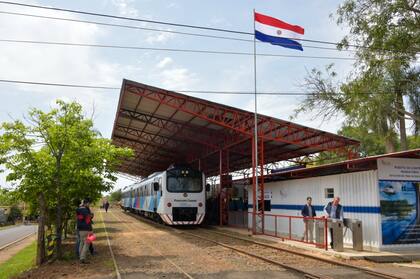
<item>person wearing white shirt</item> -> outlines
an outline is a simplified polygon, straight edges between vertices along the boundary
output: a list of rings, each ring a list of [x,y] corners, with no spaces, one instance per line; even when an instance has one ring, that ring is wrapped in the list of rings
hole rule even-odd
[[[336,196],[338,197],[334,197],[333,201],[328,203],[324,208],[324,214],[325,212],[327,218],[334,219],[338,219],[342,221],[343,221],[343,208],[340,204],[340,197]],[[331,240],[330,244],[333,249],[333,233],[331,227],[330,230]]]

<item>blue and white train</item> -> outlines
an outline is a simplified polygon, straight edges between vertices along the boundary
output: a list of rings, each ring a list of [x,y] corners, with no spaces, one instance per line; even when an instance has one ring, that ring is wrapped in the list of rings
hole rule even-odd
[[[162,172],[156,172],[140,182],[125,187],[122,191],[122,197],[121,206],[124,210],[128,210],[165,223],[169,225],[197,225],[202,223],[205,215],[205,203],[206,191],[209,185],[205,185],[205,177],[202,172],[188,167],[175,167],[173,166]]]

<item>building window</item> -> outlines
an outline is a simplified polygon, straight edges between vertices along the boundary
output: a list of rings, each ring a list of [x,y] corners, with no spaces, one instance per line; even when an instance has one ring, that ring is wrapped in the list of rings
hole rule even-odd
[[[325,198],[330,199],[330,198],[334,198],[334,188],[325,188]]]

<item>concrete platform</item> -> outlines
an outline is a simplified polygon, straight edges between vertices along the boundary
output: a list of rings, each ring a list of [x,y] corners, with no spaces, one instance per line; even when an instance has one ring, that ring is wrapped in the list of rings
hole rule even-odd
[[[215,227],[217,230],[233,232],[242,235],[251,236],[257,240],[263,240],[271,242],[274,244],[281,244],[296,248],[300,250],[304,250],[309,252],[327,256],[350,260],[367,260],[379,263],[409,263],[420,260],[420,249],[414,248],[409,250],[395,251],[391,252],[387,251],[356,251],[351,248],[345,246],[343,252],[338,252],[329,248],[328,250],[318,248],[313,245],[308,244],[296,241],[282,240],[279,238],[263,235],[252,235],[251,231],[242,228],[222,227]],[[417,263],[414,267],[418,267]]]

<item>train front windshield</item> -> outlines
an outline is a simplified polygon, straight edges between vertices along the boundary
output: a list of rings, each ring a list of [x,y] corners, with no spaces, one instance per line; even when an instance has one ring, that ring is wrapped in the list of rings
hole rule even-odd
[[[173,170],[167,170],[167,188],[168,192],[195,192],[197,193],[203,191],[202,179],[202,175],[200,171],[193,170],[187,169],[177,169]]]

